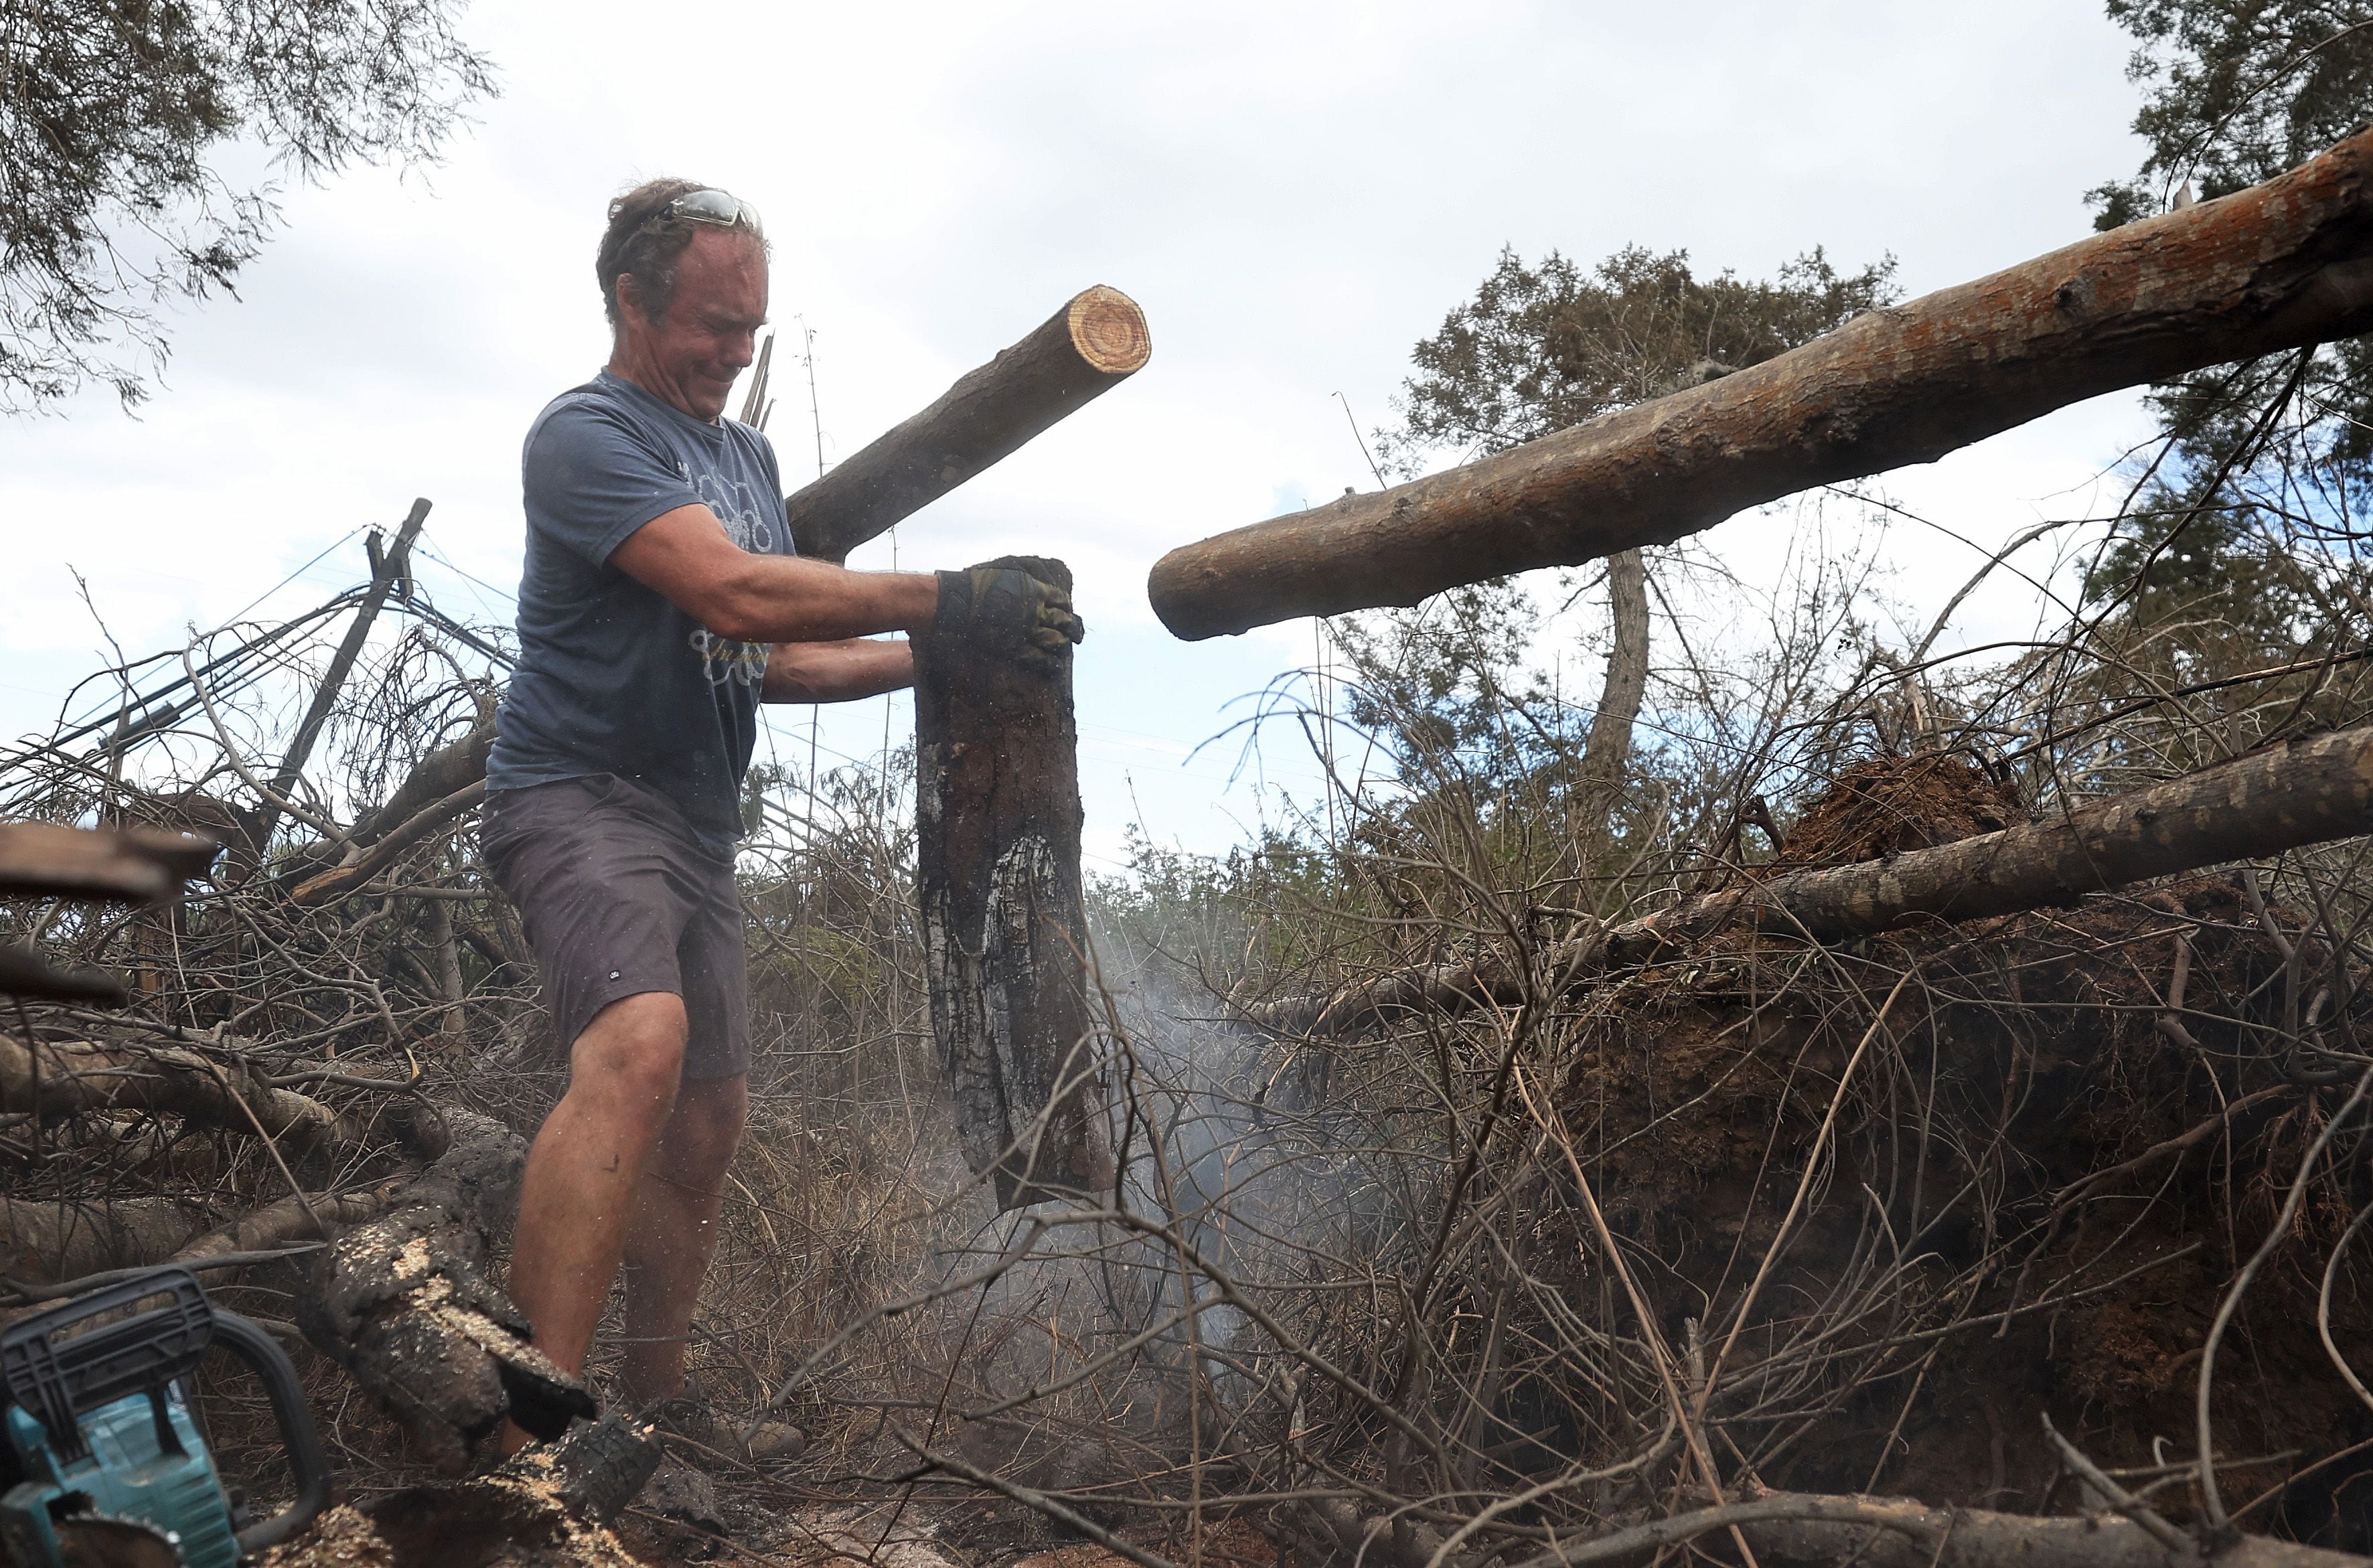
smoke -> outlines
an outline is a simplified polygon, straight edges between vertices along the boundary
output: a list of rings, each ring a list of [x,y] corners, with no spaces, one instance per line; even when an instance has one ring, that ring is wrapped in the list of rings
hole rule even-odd
[[[1348,1091],[1335,1059],[1283,1045],[1212,1016],[1150,964],[1104,975],[1109,999],[1098,1049],[1118,1172],[1114,1190],[1091,1201],[1048,1204],[981,1224],[935,1259],[941,1280],[962,1280],[1005,1255],[1042,1220],[1056,1228],[969,1299],[946,1302],[948,1386],[964,1393],[940,1402],[956,1424],[955,1448],[969,1460],[1030,1484],[1077,1491],[1142,1476],[1186,1457],[1265,1445],[1303,1422],[1304,1391],[1285,1342],[1307,1346],[1342,1331],[1347,1295],[1392,1290],[1409,1251],[1406,1219],[1420,1210],[1420,1162],[1368,1096]]]

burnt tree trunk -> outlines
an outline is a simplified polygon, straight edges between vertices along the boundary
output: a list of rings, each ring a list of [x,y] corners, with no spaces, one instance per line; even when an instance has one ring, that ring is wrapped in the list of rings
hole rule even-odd
[[[813,483],[785,497],[789,524],[800,554],[838,562],[855,548],[999,461],[1141,368],[1150,356],[1150,336],[1141,310],[1126,295],[1100,284],[1082,292],[1028,336],[961,379],[930,406],[890,430]]]
[[[1699,532],[1742,510],[1809,488],[1923,462],[2086,398],[2203,368],[2373,331],[2373,130],[2362,131],[2274,181],[2101,234],[1979,280],[1863,315],[1812,343],[1705,385],[1633,406],[1442,474],[1226,532],[1173,551],[1155,565],[1148,586],[1153,607],[1175,635],[1194,640],[1296,617],[1413,603],[1449,587],[1550,565],[1572,564]]]
[[[968,1167],[991,1176],[1000,1208],[1010,1209],[1110,1185],[1110,1161],[1096,1084],[1086,967],[1086,926],[1080,867],[1081,823],[1070,652],[1049,674],[950,639],[921,638],[916,646],[918,893],[934,1030]],[[1010,556],[988,565],[1017,568],[1069,591],[1071,574],[1060,561]]]

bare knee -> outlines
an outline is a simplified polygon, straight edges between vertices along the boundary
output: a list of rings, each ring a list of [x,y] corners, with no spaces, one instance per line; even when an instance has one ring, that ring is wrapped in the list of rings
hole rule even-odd
[[[683,1083],[666,1131],[667,1162],[672,1176],[709,1190],[719,1185],[738,1146],[746,1121],[746,1076],[738,1074],[725,1078],[696,1080]]]
[[[575,1041],[571,1054],[571,1094],[582,1093],[618,1106],[664,1118],[675,1108],[687,1036],[686,1012],[681,997],[670,992],[644,992],[618,1000],[602,1010]]]

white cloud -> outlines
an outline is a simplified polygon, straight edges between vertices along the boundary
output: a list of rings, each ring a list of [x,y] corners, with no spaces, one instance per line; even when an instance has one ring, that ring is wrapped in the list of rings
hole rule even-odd
[[[432,497],[431,541],[462,568],[498,585],[517,575],[517,442],[538,405],[595,368],[606,349],[590,263],[603,201],[633,176],[681,171],[727,185],[765,210],[776,242],[775,313],[816,329],[816,380],[829,451],[848,453],[1094,281],[1125,288],[1148,309],[1155,357],[1142,375],[900,530],[902,566],[952,565],[1021,547],[1071,559],[1091,626],[1082,721],[1173,747],[1220,729],[1221,701],[1308,657],[1304,626],[1189,646],[1163,638],[1143,602],[1143,572],[1163,548],[1371,480],[1333,393],[1344,392],[1364,426],[1384,420],[1412,344],[1473,287],[1502,243],[1592,258],[1634,240],[1755,275],[1818,242],[1848,264],[1893,252],[1913,292],[1961,280],[2082,235],[2081,190],[2133,166],[2123,40],[2091,9],[2042,0],[1970,7],[1884,5],[1347,3],[554,6],[480,3],[467,30],[499,64],[507,89],[427,178],[363,172],[287,197],[289,228],[228,300],[181,316],[171,381],[136,423],[94,399],[63,419],[0,426],[0,641],[19,660],[0,698],[10,730],[41,721],[71,662],[98,641],[64,568],[80,567],[119,637],[148,648],[230,612],[346,532]],[[2135,421],[2114,401],[2055,417],[1888,486],[1990,547],[2115,455]],[[1183,769],[1160,750],[1088,771],[1129,776],[1203,848],[1254,812],[1210,754]],[[806,390],[788,335],[777,354],[776,432],[789,475],[812,462]],[[1926,541],[1903,552],[1905,594],[1940,603],[1976,556]],[[1089,782],[1100,832],[1131,813],[1124,779]],[[353,548],[291,591],[309,600],[355,575]],[[1757,521],[1713,534],[1716,548],[1754,553]],[[881,709],[837,719],[879,740]]]

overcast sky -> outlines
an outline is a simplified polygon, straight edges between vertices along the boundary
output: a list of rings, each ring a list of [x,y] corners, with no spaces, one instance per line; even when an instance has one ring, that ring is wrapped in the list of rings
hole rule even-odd
[[[430,547],[486,587],[439,585],[451,610],[506,620],[520,553],[518,442],[541,404],[595,369],[608,348],[590,263],[604,200],[636,178],[676,173],[726,186],[761,207],[775,242],[777,439],[788,478],[816,462],[797,332],[811,327],[825,459],[854,451],[1093,282],[1121,287],[1147,310],[1154,357],[1140,376],[897,531],[902,567],[955,566],[1016,549],[1068,558],[1092,632],[1078,670],[1091,849],[1109,858],[1128,818],[1198,850],[1233,842],[1262,809],[1222,747],[1185,756],[1239,711],[1224,705],[1311,656],[1308,623],[1197,645],[1171,640],[1144,603],[1145,570],[1169,546],[1372,483],[1336,393],[1366,427],[1386,420],[1412,345],[1474,288],[1503,245],[1594,259],[1632,241],[1756,276],[1818,243],[1847,267],[1892,252],[1910,294],[1965,280],[2084,236],[2083,190],[2136,166],[2125,40],[2087,0],[1971,3],[1363,4],[532,4],[480,0],[463,25],[505,87],[427,174],[358,173],[285,198],[287,227],[228,300],[179,315],[170,376],[136,422],[96,397],[57,417],[0,424],[0,730],[40,728],[101,642],[67,570],[80,570],[117,638],[137,653],[222,619],[362,524],[393,524],[415,494],[431,497]],[[2096,400],[1927,468],[1889,476],[1889,493],[1982,545],[2087,501],[2089,481],[2145,427],[2131,396]],[[1981,558],[1970,545],[1908,525],[1888,536],[1899,596],[1934,610]],[[834,716],[823,746],[863,754],[911,722],[901,698]],[[1766,513],[1726,523],[1708,543],[1751,571],[1778,556],[1789,520]],[[305,571],[279,603],[317,602],[363,571],[352,542]],[[808,709],[780,709],[780,744],[805,751]],[[1970,636],[2017,604],[1973,605]],[[889,565],[887,540],[851,564]]]

